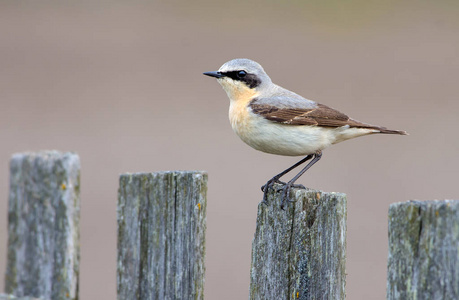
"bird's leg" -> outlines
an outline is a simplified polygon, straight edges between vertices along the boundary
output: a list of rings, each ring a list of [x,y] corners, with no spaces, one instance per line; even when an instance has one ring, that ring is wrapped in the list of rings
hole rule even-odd
[[[313,159],[296,175],[283,187],[283,194],[281,204],[281,209],[284,209],[285,201],[289,201],[289,197],[290,189],[294,186],[294,182],[300,177],[313,165],[318,161],[320,160],[322,156],[322,152],[318,151],[313,155]]]
[[[266,184],[261,187],[261,189],[264,193],[262,203],[266,204],[267,202],[267,193],[270,187],[271,188],[276,183],[280,183],[284,185],[286,185],[286,183],[280,181],[279,179],[286,174],[295,168],[304,163],[313,157],[313,155],[307,155],[307,156],[292,166],[278,174],[269,180],[268,180]]]

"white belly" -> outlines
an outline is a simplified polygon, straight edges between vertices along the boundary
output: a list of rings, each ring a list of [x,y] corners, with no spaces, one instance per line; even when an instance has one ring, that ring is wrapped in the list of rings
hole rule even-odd
[[[243,118],[233,116],[232,118],[230,113],[230,119],[232,127],[236,134],[246,143],[255,149],[263,152],[287,156],[302,156],[315,153],[328,147],[333,144],[355,137],[377,132],[375,130],[344,127],[335,128],[329,127],[322,127],[302,125],[290,125],[277,123],[267,120],[260,116],[250,113],[250,117],[247,118],[248,114]]]

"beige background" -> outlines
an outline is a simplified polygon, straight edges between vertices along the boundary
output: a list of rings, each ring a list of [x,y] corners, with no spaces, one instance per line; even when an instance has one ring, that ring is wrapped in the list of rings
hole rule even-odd
[[[0,258],[0,292],[4,287],[7,233],[8,162],[12,153],[48,149],[77,151],[82,160],[81,260],[80,299],[116,299],[116,211],[118,175],[127,172],[185,169],[209,171],[207,247],[206,299],[247,299],[251,249],[257,206],[262,196],[259,188],[271,176],[300,159],[260,153],[243,144],[232,131],[227,117],[228,99],[215,80],[202,76],[202,72],[215,70],[232,58],[245,57],[260,61],[275,82],[302,95],[338,109],[359,120],[409,132],[410,136],[371,136],[345,142],[326,150],[322,160],[300,179],[300,183],[327,191],[340,191],[348,194],[347,299],[385,299],[387,244],[387,210],[390,203],[412,199],[432,199],[457,198],[459,86],[459,6],[456,1],[295,1],[289,3],[199,0],[150,3],[112,1],[88,2],[0,1]]]

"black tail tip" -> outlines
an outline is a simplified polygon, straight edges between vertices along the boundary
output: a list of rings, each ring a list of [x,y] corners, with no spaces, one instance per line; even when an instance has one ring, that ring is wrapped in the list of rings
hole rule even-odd
[[[381,129],[380,132],[380,133],[389,134],[394,134],[405,135],[409,135],[406,131],[398,130]]]

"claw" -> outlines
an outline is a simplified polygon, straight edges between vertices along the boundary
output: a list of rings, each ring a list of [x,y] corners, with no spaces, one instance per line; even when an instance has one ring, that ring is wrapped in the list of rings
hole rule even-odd
[[[291,186],[291,187],[299,189],[308,189],[308,188],[301,184],[294,184],[292,185]]]
[[[283,188],[283,193],[281,202],[281,206],[280,206],[282,210],[285,210],[285,204],[291,202],[295,202],[292,200],[290,200],[290,189],[295,186],[291,183],[287,183]]]
[[[281,181],[277,178],[273,177],[275,178],[270,179],[266,184],[261,187],[261,189],[264,194],[263,193],[263,198],[262,203],[263,201],[266,205],[267,203],[267,195],[269,188],[271,188],[277,183],[284,185],[287,183]],[[276,193],[277,192],[281,189],[276,189]]]
[[[283,190],[283,194],[281,202],[281,209],[285,210],[284,207],[285,207],[285,203],[294,203],[295,201],[290,198],[290,194],[291,188],[304,189],[309,189],[304,186],[305,185],[299,184],[292,184],[286,183],[282,189]]]
[[[279,184],[283,186],[281,186],[275,187],[275,192],[278,192],[282,191],[281,209],[285,210],[286,203],[295,202],[294,200],[290,200],[290,192],[291,188],[307,189],[304,185],[300,184],[287,183],[283,182],[278,179],[270,179],[265,185],[261,186],[261,190],[264,192],[263,199],[261,202],[266,205],[268,204],[267,199],[267,194],[269,189],[274,187],[275,184]]]
[[[268,188],[275,186],[273,185],[277,183],[281,185],[285,185],[288,184],[284,182],[277,179],[275,180],[272,179],[270,180],[265,184],[261,186],[261,191],[264,193],[266,188],[270,189]],[[279,191],[278,189],[277,191]]]
[[[278,186],[275,188],[275,192],[278,192],[283,191],[283,187]]]

